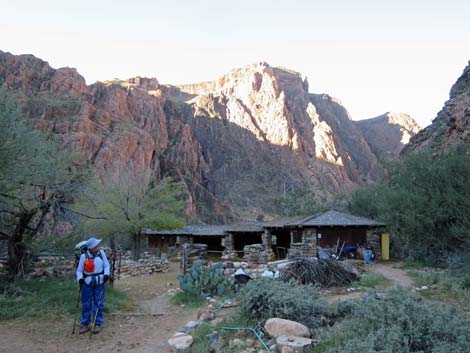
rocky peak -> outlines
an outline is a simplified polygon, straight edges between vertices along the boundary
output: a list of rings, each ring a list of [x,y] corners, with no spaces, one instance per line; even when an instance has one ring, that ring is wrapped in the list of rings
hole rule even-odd
[[[145,90],[157,90],[160,88],[160,84],[156,78],[149,78],[137,76],[138,77],[128,79],[128,83],[135,86]]]
[[[470,89],[470,60],[467,66],[464,70],[462,74],[457,81],[452,87],[450,91],[450,99],[453,99],[466,92]]]
[[[463,146],[466,150],[470,150],[470,61],[469,64],[464,70],[462,74],[450,90],[450,97],[442,109],[437,115],[432,124],[413,137],[402,153],[425,149],[433,149],[437,151],[441,151],[456,146]]]
[[[181,90],[195,97],[187,102],[193,105],[196,116],[208,116],[239,127],[254,135],[256,139],[274,146],[284,146],[286,151],[291,151],[290,164],[297,163],[296,170],[306,172],[305,178],[327,186],[326,188],[337,191],[346,189],[369,178],[377,166],[376,159],[365,142],[361,132],[352,122],[348,113],[338,100],[327,95],[316,95],[308,93],[308,82],[300,73],[283,68],[272,67],[264,62],[233,70],[216,81],[190,85],[178,86]]]
[[[393,160],[398,159],[401,151],[405,145],[409,142],[410,138],[417,134],[422,129],[411,116],[405,113],[388,112],[384,114],[374,118],[355,121],[355,124],[360,128],[372,151],[376,155],[379,160]]]

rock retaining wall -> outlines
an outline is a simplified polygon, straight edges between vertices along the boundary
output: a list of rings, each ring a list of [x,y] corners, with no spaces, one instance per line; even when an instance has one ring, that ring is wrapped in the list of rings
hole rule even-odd
[[[157,256],[147,252],[143,253],[140,260],[136,261],[132,261],[132,256],[130,251],[117,252],[115,263],[115,269],[114,274],[116,279],[125,277],[156,273],[157,272],[167,272],[169,267],[169,262],[166,255]],[[74,255],[68,255],[64,256],[56,255],[39,255],[34,258],[31,268],[26,275],[33,277],[40,277],[44,276],[51,277],[75,277],[76,264]],[[1,261],[0,271],[7,271],[6,261]],[[112,251],[105,251],[111,266],[112,259],[110,255]]]

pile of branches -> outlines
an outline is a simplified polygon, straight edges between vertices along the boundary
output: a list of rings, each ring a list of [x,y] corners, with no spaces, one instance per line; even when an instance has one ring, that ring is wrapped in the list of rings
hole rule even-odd
[[[309,284],[318,285],[322,287],[332,287],[348,285],[353,281],[358,279],[357,275],[349,271],[337,261],[317,259],[301,258],[290,264],[283,269],[281,273],[281,278],[286,281],[293,279],[302,284]]]

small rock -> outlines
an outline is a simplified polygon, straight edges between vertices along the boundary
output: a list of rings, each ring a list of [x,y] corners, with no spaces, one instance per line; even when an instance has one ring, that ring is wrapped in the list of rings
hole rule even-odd
[[[214,351],[219,352],[221,349],[224,343],[222,337],[220,337],[217,331],[214,331],[210,334],[206,336],[209,338],[209,345]]]
[[[245,343],[247,347],[253,347],[255,344],[256,343],[255,340],[254,340],[250,338],[249,338],[245,340]]]
[[[192,344],[193,343],[193,339],[191,335],[185,333],[177,332],[168,340],[168,344],[173,348],[177,350],[183,351],[188,349]]]
[[[245,342],[243,340],[236,338],[232,340],[231,339],[229,346],[232,348],[244,348],[245,346]]]
[[[301,352],[306,348],[308,348],[312,346],[313,340],[304,337],[292,336],[283,335],[278,337],[277,337],[276,341],[279,348],[282,348],[280,352],[284,352],[284,347],[288,347],[292,349],[292,352],[296,351],[300,351]]]
[[[190,321],[184,326],[189,327],[190,327],[194,328],[198,326],[200,324],[196,321],[192,320],[193,321]]]
[[[201,308],[197,313],[197,319],[200,320],[207,321],[212,320],[215,316],[214,312],[211,310],[207,308]]]
[[[294,353],[294,349],[290,347],[286,346],[284,346],[281,351],[281,353]]]
[[[224,301],[223,308],[227,308],[239,306],[239,302],[230,300],[229,300],[225,302]]]

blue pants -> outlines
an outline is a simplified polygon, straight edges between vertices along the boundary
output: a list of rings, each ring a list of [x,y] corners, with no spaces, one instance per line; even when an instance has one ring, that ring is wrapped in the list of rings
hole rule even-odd
[[[98,285],[94,287],[83,284],[82,283],[81,287],[82,315],[80,323],[84,325],[88,325],[92,321],[98,306],[98,312],[96,318],[96,325],[102,325],[104,322],[103,310],[104,306],[105,294],[105,284]]]

